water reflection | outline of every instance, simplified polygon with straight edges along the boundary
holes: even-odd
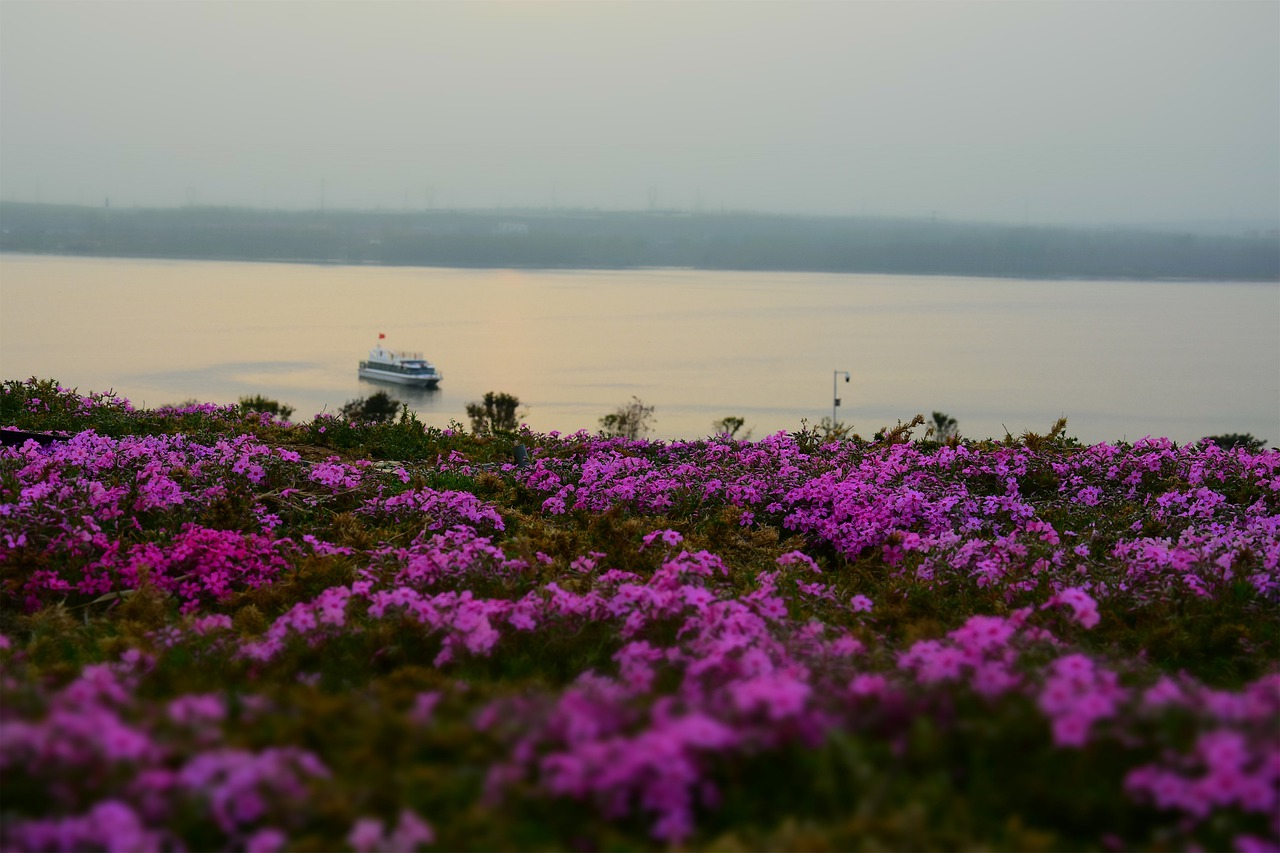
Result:
[[[358,377],[359,396],[367,397],[383,391],[390,397],[408,405],[412,410],[419,412],[439,410],[443,406],[444,396],[439,387],[430,389],[389,382],[384,382]]]

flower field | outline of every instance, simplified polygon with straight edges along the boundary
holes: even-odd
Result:
[[[1162,441],[1083,446],[1058,434],[940,444],[896,430],[873,440],[828,441],[807,429],[753,441],[651,442],[554,433],[483,436],[424,427],[406,412],[397,423],[365,425],[327,417],[296,425],[213,405],[138,411],[113,395],[84,395],[36,380],[2,385],[0,425],[65,437],[0,450],[0,847],[6,850],[818,849],[1280,849],[1280,453]],[[511,464],[516,442],[529,449],[529,465]]]

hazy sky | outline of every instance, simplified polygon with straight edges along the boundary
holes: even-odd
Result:
[[[0,198],[122,206],[241,205],[300,208],[542,207],[665,208],[926,216],[1018,222],[1118,223],[1280,219],[1280,1],[1257,2],[828,2],[824,3],[65,2],[1,1],[0,6]]]

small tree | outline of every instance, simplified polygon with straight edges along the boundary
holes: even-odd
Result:
[[[834,421],[829,417],[823,417],[818,424],[810,424],[807,419],[801,418],[801,429],[790,434],[799,447],[806,452],[811,452],[832,441],[850,441],[861,442],[862,438],[854,432],[852,424],[846,424],[841,421]]]
[[[473,431],[476,435],[503,432],[514,432],[518,427],[518,417],[517,412],[520,402],[514,395],[503,393],[487,392],[482,401],[467,404],[466,411],[471,421]]]
[[[745,422],[743,418],[735,416],[728,416],[712,423],[716,435],[728,436],[730,438],[736,438],[739,430],[744,426]],[[753,431],[749,429],[742,437],[744,441],[750,439],[752,432]]]
[[[347,403],[341,409],[342,416],[349,421],[371,423],[385,423],[393,421],[402,408],[402,403],[398,400],[389,396],[385,391],[379,391],[366,398],[358,398]]]
[[[600,422],[604,435],[612,437],[623,437],[637,440],[650,430],[655,407],[646,405],[636,397],[632,397],[631,402],[625,404],[612,413],[601,418]]]
[[[240,397],[239,404],[241,410],[247,413],[251,412],[258,413],[267,413],[286,421],[296,410],[292,407],[281,403],[273,399],[258,395]]]
[[[958,427],[956,419],[942,412],[934,411],[932,415],[932,423],[929,427],[938,442],[943,443],[958,436]]]

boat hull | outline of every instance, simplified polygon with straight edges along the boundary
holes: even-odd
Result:
[[[437,388],[441,380],[440,375],[416,376],[390,371],[380,370],[376,368],[360,367],[357,374],[362,378],[421,388],[432,389]]]

